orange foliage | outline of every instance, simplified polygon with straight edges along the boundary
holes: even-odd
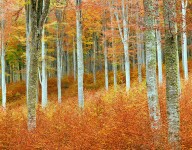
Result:
[[[75,95],[70,93],[77,84],[71,85],[73,78],[71,77],[68,79],[63,79],[63,84],[70,84],[63,87],[64,94],[63,103],[60,105],[57,104],[56,91],[54,91],[56,81],[52,78],[49,82],[49,89],[53,95],[50,95],[50,102],[48,107],[44,111],[38,106],[37,117],[37,129],[33,132],[28,132],[27,129],[26,107],[22,105],[23,106],[8,107],[6,112],[0,111],[0,149],[66,149],[109,149],[113,150],[132,149],[153,149],[153,144],[152,133],[150,129],[150,124],[148,114],[148,109],[145,85],[144,82],[138,86],[138,83],[134,82],[130,91],[129,94],[124,91],[124,85],[119,86],[116,92],[113,90],[106,92],[102,89],[96,91],[94,90],[85,90],[85,108],[82,113],[78,110],[76,93]],[[191,126],[192,122],[192,99],[190,96],[190,91],[192,91],[192,80],[183,87],[183,93],[180,101],[181,103],[181,140],[183,149],[189,149],[192,144],[192,130]],[[159,97],[161,105],[162,125],[162,138],[163,142],[160,143],[161,149],[168,149],[166,133],[167,129],[165,93],[165,85],[159,89]],[[86,78],[92,82],[88,74]]]

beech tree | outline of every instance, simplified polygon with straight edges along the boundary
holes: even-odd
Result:
[[[186,25],[186,15],[188,0],[183,0],[181,1],[182,5],[182,59],[184,72],[184,76],[185,80],[188,80],[188,58],[187,53],[188,55],[187,48],[187,40]]]
[[[103,33],[104,31],[103,37],[104,47],[103,45],[104,49],[104,55],[105,69],[105,88],[108,92],[109,85],[108,76],[108,44],[106,34],[107,27],[106,18],[106,10],[104,10],[104,14],[102,15],[104,15],[103,20]]]
[[[77,59],[78,75],[78,100],[79,108],[83,109],[84,107],[84,96],[83,83],[84,69],[83,54],[82,37],[82,16],[81,7],[82,1],[80,0],[76,0],[76,28],[77,32],[76,30],[77,38]]]
[[[161,37],[160,25],[159,12],[159,0],[155,0],[155,11],[154,9],[155,13],[155,17],[156,29],[156,44],[157,50],[158,66],[158,79],[159,85],[162,85],[163,80],[162,65],[162,52]]]
[[[61,8],[57,8],[59,9],[56,9],[55,13],[57,21],[57,32],[56,30],[57,34],[56,44],[57,50],[57,80],[58,96],[58,102],[61,103],[61,96],[62,98],[61,87],[62,71],[62,65],[63,43],[63,36],[64,32],[63,34],[64,26],[62,24],[64,20],[64,13],[62,9]],[[59,1],[56,2],[58,2],[57,5],[63,5],[63,2]]]
[[[156,134],[158,134],[161,127],[160,114],[160,107],[158,97],[157,83],[156,76],[156,39],[154,22],[155,20],[155,0],[144,0],[145,18],[145,40],[146,60],[146,72],[147,90],[148,102],[150,121],[151,119],[151,127],[154,132],[155,142],[156,143],[157,143],[159,139],[157,137],[160,136]]]
[[[28,89],[29,83],[28,85],[29,81],[28,83],[29,79],[29,71],[30,57],[30,53],[29,55],[30,49],[30,40],[29,42],[30,38],[31,24],[30,13],[31,9],[31,5],[29,4],[28,0],[25,0],[25,8],[26,24],[26,89],[27,101],[28,99]]]
[[[42,106],[43,108],[46,107],[47,103],[47,93],[48,95],[47,90],[47,63],[46,59],[47,51],[45,45],[45,29],[43,26],[42,35],[42,49],[41,47],[42,51],[42,55],[41,53],[42,61],[42,78],[41,82],[42,92]]]
[[[142,32],[140,28],[141,28],[141,24],[140,26],[141,20],[140,22],[141,18],[139,12],[140,8],[139,7],[139,2],[138,0],[136,5],[137,10],[136,15],[137,28],[136,31],[137,29],[136,33],[137,47],[137,55],[138,71],[138,81],[141,82],[142,82],[142,51],[144,51],[144,49],[142,49],[142,42],[141,35],[142,37]]]
[[[1,44],[0,42],[1,46],[1,55],[0,53],[1,59],[1,80],[2,96],[2,106],[5,110],[6,106],[6,84],[5,69],[5,64],[6,66],[5,59],[5,42],[4,38],[5,39],[4,35],[5,25],[6,22],[5,21],[4,12],[5,14],[4,5],[4,0],[0,0],[0,4],[1,12],[0,11],[1,18],[1,22],[0,20],[1,26]]]
[[[128,7],[127,0],[121,0],[121,17],[116,9],[115,14],[118,25],[119,32],[121,39],[122,42],[124,47],[124,58],[125,64],[126,80],[126,90],[127,92],[130,88],[130,68],[129,51],[129,45],[128,40],[129,36],[128,23],[128,11],[129,13]],[[122,23],[122,28],[121,25],[121,21]]]
[[[114,38],[114,9],[113,11],[114,0],[112,0],[111,4],[110,5],[110,15],[111,29],[111,35],[112,41],[111,39],[112,44],[113,54],[113,77],[114,79],[113,78],[114,85],[114,89],[118,88],[117,87],[117,65],[116,50]]]
[[[165,0],[163,1],[164,5],[164,14],[165,34],[165,55],[166,75],[166,91],[167,107],[168,127],[168,139],[172,149],[180,149],[180,138],[179,134],[180,126],[179,102],[180,91],[179,88],[179,74],[178,76],[179,70],[178,52],[177,43],[177,38],[176,17],[176,1],[174,0]]]
[[[73,70],[74,80],[75,82],[77,77],[76,72],[77,68],[76,61],[76,50],[75,41],[75,37],[73,37]]]
[[[28,66],[29,65],[28,85],[27,99],[28,115],[28,130],[30,131],[36,128],[36,103],[38,100],[37,92],[38,80],[38,62],[40,54],[41,47],[42,33],[43,26],[49,10],[50,0],[45,0],[41,1],[37,0],[30,0],[29,13],[30,17],[29,15],[31,21],[29,25],[30,27],[30,49],[29,53],[30,59]]]
[[[97,36],[95,32],[93,35],[93,81],[95,85],[96,83],[96,56],[97,42]]]

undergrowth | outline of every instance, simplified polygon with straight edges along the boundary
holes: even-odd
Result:
[[[146,86],[144,81],[140,84],[137,83],[136,79],[133,81],[131,90],[127,93],[123,84],[124,76],[120,74],[118,78],[119,84],[116,91],[113,88],[112,81],[112,77],[110,77],[110,89],[107,93],[103,88],[99,88],[104,85],[103,74],[97,77],[97,84],[93,86],[92,79],[92,75],[85,75],[85,107],[83,111],[78,110],[77,101],[77,84],[73,81],[73,77],[64,78],[62,82],[62,87],[63,93],[62,104],[57,104],[57,96],[56,79],[50,79],[48,85],[49,99],[49,103],[46,109],[42,109],[40,104],[37,109],[37,128],[32,132],[27,132],[27,111],[25,103],[25,84],[23,83],[14,86],[11,84],[9,89],[18,89],[12,92],[13,99],[9,101],[6,112],[0,109],[0,149],[20,150],[31,149],[43,149],[50,150],[55,149],[70,150],[74,149],[81,150],[113,150],[136,149],[154,149],[153,138],[153,134],[150,129],[150,124],[146,93]],[[187,83],[182,82],[182,93],[180,101],[181,129],[181,141],[182,149],[188,149],[192,148],[192,98],[191,94],[192,88],[192,75]],[[159,89],[159,98],[161,110],[162,124],[161,134],[162,140],[159,144],[159,149],[169,149],[167,141],[167,128],[166,109],[165,82]],[[14,96],[19,90],[19,94]]]

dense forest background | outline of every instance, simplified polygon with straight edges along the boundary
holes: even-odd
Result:
[[[78,0],[74,1],[68,0],[0,0],[0,50],[1,65],[0,76],[1,85],[0,98],[2,105],[0,109],[0,149],[110,149],[192,149],[192,100],[191,95],[192,85],[191,81],[192,57],[192,0]]]

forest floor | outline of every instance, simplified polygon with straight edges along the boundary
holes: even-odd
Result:
[[[154,149],[153,138],[153,134],[150,129],[150,124],[147,101],[146,90],[146,84],[144,80],[140,85],[137,81],[137,70],[132,71],[132,79],[131,90],[127,93],[125,90],[125,85],[123,84],[125,80],[123,73],[118,73],[118,81],[119,85],[116,91],[114,90],[112,85],[113,81],[113,73],[109,75],[110,90],[107,93],[104,88],[104,73],[97,73],[97,85],[92,84],[92,75],[85,75],[85,107],[83,112],[78,111],[77,92],[77,83],[73,81],[73,77],[65,77],[62,81],[62,104],[57,104],[57,94],[56,79],[50,79],[48,83],[49,103],[47,109],[42,109],[40,104],[37,109],[37,127],[35,131],[31,132],[27,132],[27,113],[25,93],[25,82],[8,84],[7,91],[8,102],[6,112],[0,109],[0,149],[21,150],[43,149],[50,150],[58,149],[61,150],[111,150],[138,149]],[[192,89],[192,61],[189,64],[189,70],[190,74],[188,82],[184,82],[182,78],[182,93],[180,101],[181,135],[181,141],[182,149],[188,149],[192,148],[192,97],[191,93]],[[159,98],[162,118],[161,141],[159,144],[159,149],[168,149],[167,138],[166,100],[165,91],[166,90],[165,83],[159,88]]]

